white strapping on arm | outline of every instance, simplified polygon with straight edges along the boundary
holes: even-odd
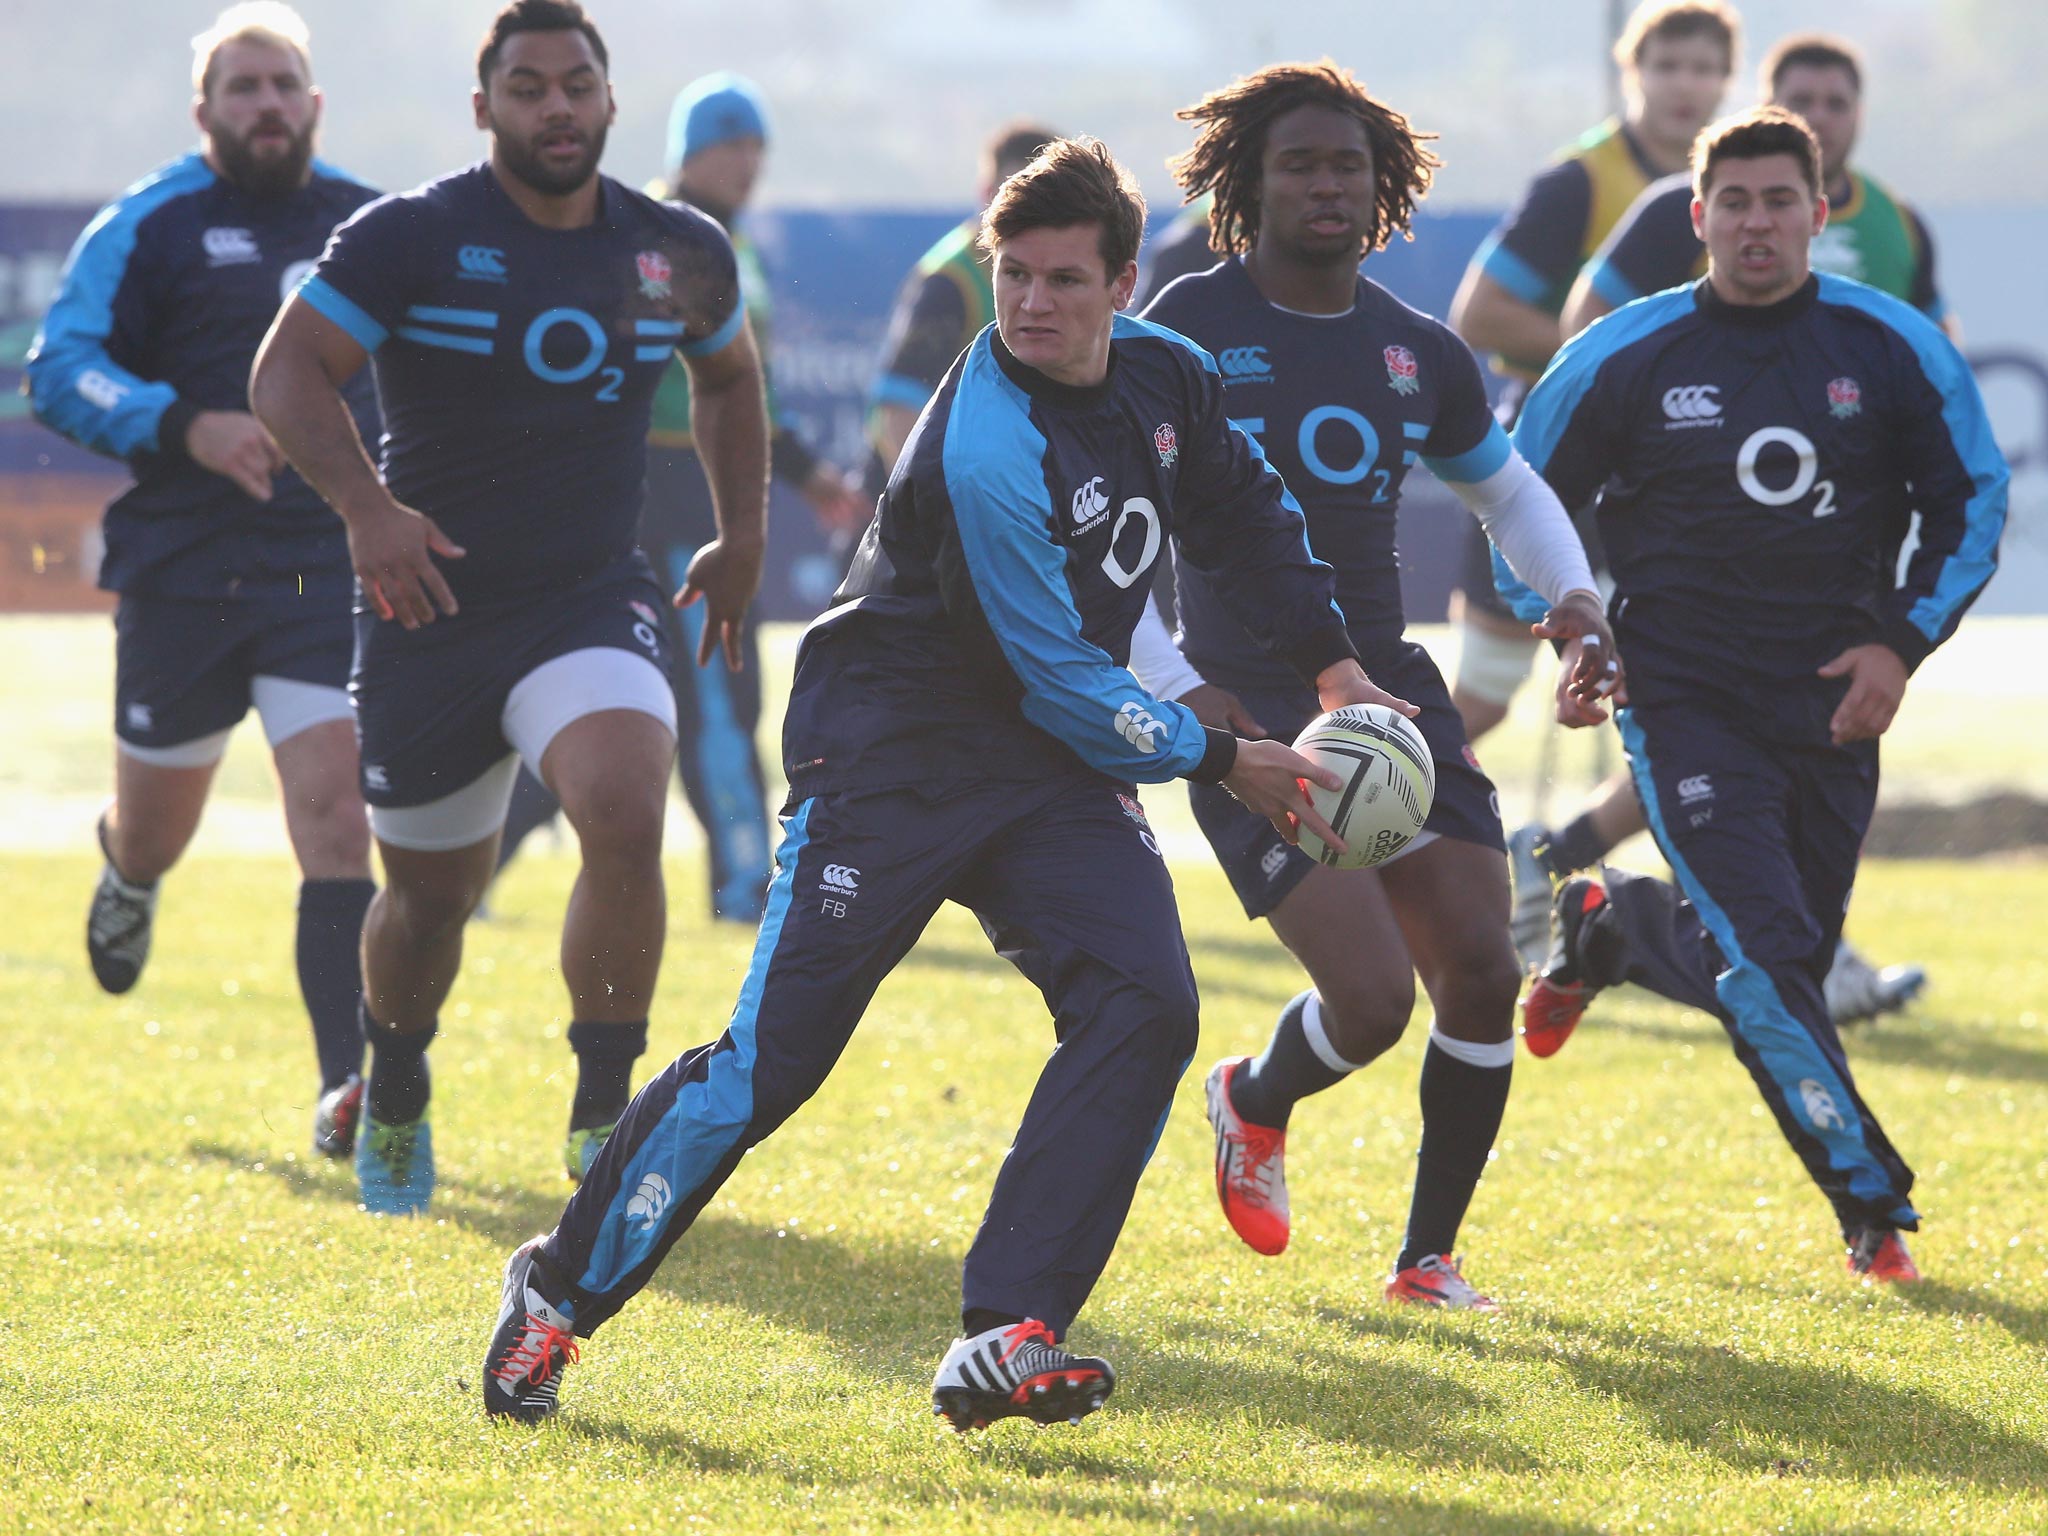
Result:
[[[1129,669],[1147,691],[1155,698],[1170,702],[1203,685],[1204,680],[1176,647],[1154,596],[1148,596],[1144,611],[1130,639]]]
[[[1598,591],[1583,546],[1568,514],[1551,488],[1516,451],[1496,472],[1479,482],[1450,481],[1450,486],[1476,517],[1517,576],[1553,606],[1571,590]]]

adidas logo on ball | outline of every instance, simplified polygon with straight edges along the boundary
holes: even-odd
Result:
[[[1428,746],[1412,722],[1387,706],[1363,704],[1346,706],[1318,717],[1295,739],[1294,749],[1336,773],[1342,782],[1335,791],[1308,785],[1311,802],[1350,851],[1339,855],[1305,826],[1300,833],[1300,848],[1331,868],[1364,868],[1382,864],[1404,850],[1423,827],[1433,803],[1436,775]]]

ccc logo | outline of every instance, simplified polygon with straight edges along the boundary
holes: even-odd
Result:
[[[860,871],[856,868],[835,864],[828,864],[823,870],[820,878],[824,885],[843,892],[853,892],[857,890]]]
[[[1218,354],[1218,365],[1221,372],[1229,376],[1240,376],[1266,374],[1271,371],[1264,346],[1247,346],[1225,349]]]
[[[507,276],[503,251],[495,248],[473,245],[460,247],[457,258],[460,271],[466,276],[503,281]]]
[[[1721,415],[1722,408],[1718,398],[1719,390],[1717,385],[1673,387],[1664,393],[1661,406],[1667,418],[1675,421],[1694,420],[1709,420]]]

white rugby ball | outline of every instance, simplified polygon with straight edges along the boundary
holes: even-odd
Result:
[[[1342,782],[1334,791],[1312,783],[1307,785],[1312,805],[1350,850],[1339,855],[1304,825],[1300,831],[1300,848],[1326,866],[1343,869],[1367,868],[1384,863],[1405,848],[1422,829],[1434,801],[1435,778],[1430,749],[1411,720],[1385,706],[1357,703],[1323,714],[1309,724],[1293,743],[1296,751],[1336,773]]]

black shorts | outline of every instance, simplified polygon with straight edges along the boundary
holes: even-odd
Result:
[[[349,686],[358,715],[364,799],[372,806],[409,807],[430,804],[474,782],[513,751],[500,726],[509,694],[522,680],[546,662],[577,651],[607,646],[643,656],[668,675],[672,656],[663,595],[644,559],[637,554],[567,589],[521,605],[486,609],[472,607],[411,632],[360,608],[355,616],[356,664]]]
[[[348,684],[353,639],[346,605],[279,594],[260,598],[208,600],[123,594],[116,612],[116,735],[122,742],[150,750],[182,745],[234,727],[250,709],[253,680],[263,675],[338,689]]]
[[[1505,851],[1496,787],[1481,769],[1438,667],[1421,646],[1405,641],[1393,650],[1365,660],[1366,672],[1378,687],[1421,707],[1414,722],[1430,747],[1436,778],[1435,798],[1423,831]],[[1219,785],[1190,784],[1190,799],[1197,822],[1210,843],[1249,918],[1269,915],[1317,863],[1283,839],[1268,819],[1251,812]],[[1239,698],[1274,738],[1290,741],[1321,712],[1313,691],[1303,687],[1288,690],[1240,692]]]

